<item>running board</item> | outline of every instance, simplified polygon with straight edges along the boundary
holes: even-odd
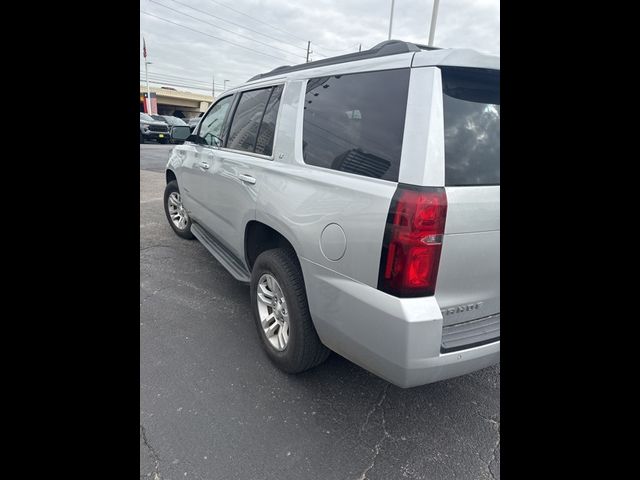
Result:
[[[204,246],[222,265],[236,280],[245,283],[250,283],[250,274],[244,265],[240,262],[236,256],[232,253],[215,238],[210,234],[201,226],[193,221],[191,228],[193,234]]]

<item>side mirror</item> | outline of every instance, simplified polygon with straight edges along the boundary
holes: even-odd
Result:
[[[171,136],[173,140],[183,141],[188,140],[191,135],[191,132],[188,126],[173,126],[171,130]]]
[[[204,139],[199,136],[194,134],[190,134],[186,139],[185,141],[188,142],[198,145],[204,145],[205,143]]]

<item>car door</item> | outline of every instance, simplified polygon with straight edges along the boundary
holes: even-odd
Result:
[[[199,138],[197,142],[189,141],[175,148],[183,158],[179,181],[184,205],[193,219],[209,229],[211,221],[208,217],[210,214],[205,202],[209,201],[207,191],[207,173],[214,163],[214,152],[222,143],[225,122],[230,112],[234,96],[230,95],[219,99],[207,113],[195,134]]]
[[[240,259],[244,259],[244,230],[247,222],[255,218],[255,211],[262,172],[264,168],[272,158],[272,152],[276,119],[283,87],[279,85],[241,92],[234,103],[233,112],[226,124],[222,148],[213,148],[208,154],[209,168],[205,174],[205,201],[207,229],[233,253]]]

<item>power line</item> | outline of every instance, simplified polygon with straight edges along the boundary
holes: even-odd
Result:
[[[202,84],[194,83],[187,81],[170,79],[158,77],[152,77],[150,74],[149,80],[156,83],[169,84],[167,85],[174,84],[181,84],[178,86],[187,86],[193,88],[197,88],[205,90],[211,90],[211,84],[207,85]],[[220,84],[215,84],[214,87],[218,89],[224,89],[224,86]]]
[[[177,3],[186,7],[204,14],[213,18],[215,18],[239,27],[243,29],[248,30],[271,39],[294,47],[300,49],[304,51],[305,48],[285,41],[257,31],[252,29],[248,27],[217,16],[175,0],[169,0],[175,3]],[[153,0],[150,0],[155,3],[157,3]]]
[[[253,49],[245,46],[243,46],[215,36],[172,21],[162,17],[140,10],[142,14],[156,18],[163,21],[189,30],[224,42],[249,51],[253,53],[261,55],[270,57],[282,62],[282,58],[262,52]]]
[[[185,77],[162,73],[158,72],[149,72],[149,76],[150,75],[165,77],[176,79],[182,81],[188,81],[192,83],[201,83],[207,85],[208,85],[212,84],[208,81],[207,81]],[[144,73],[141,70],[140,73]]]
[[[195,88],[202,88],[206,90],[210,89],[212,84],[209,82],[205,82],[197,80],[188,79],[184,77],[173,76],[173,78],[169,78],[163,74],[153,73],[149,72],[149,76],[151,81],[169,84],[175,83]],[[224,84],[219,83],[215,82],[214,86],[221,89],[225,89]],[[144,74],[144,72],[140,71],[141,78]]]
[[[324,58],[338,56],[338,54],[336,53],[331,54],[319,52],[318,50],[318,46],[316,44],[315,48],[315,52],[321,56],[326,57]],[[335,52],[344,52],[349,53],[356,52],[358,47],[358,45],[356,45],[353,49],[335,50]],[[320,49],[325,50],[323,46],[322,48]]]
[[[150,83],[155,84],[162,86],[168,86],[177,87],[188,88],[210,92],[210,86],[208,87],[193,85],[177,82],[169,82],[156,80],[150,78],[149,81]],[[144,78],[140,78],[140,82],[144,82]]]
[[[188,81],[192,83],[200,83],[204,84],[208,86],[211,85],[211,82],[206,80],[192,79],[194,78],[180,76],[158,72],[149,72],[150,75],[152,75],[164,77],[171,77],[169,78],[177,79],[183,81]],[[221,83],[216,83],[216,85],[221,85]],[[140,73],[144,73],[141,70]]]
[[[298,36],[280,28],[263,21],[255,18],[245,13],[235,9],[225,4],[218,2],[214,0],[208,0],[215,4],[222,6],[247,17],[257,22],[261,23],[274,29],[278,30],[298,39],[305,42],[309,39],[304,39]]]
[[[180,11],[167,6],[154,0],[149,0],[150,2],[155,3],[167,9],[198,21],[206,24],[235,35],[242,38],[249,40],[279,51],[289,55],[296,56],[300,55],[287,51],[252,38],[245,36],[233,31],[212,23],[206,21],[199,18]]]
[[[335,52],[344,52],[351,51],[358,47],[359,45],[360,44],[356,44],[354,47],[350,47],[345,49],[330,49],[325,47],[321,47],[319,48],[326,51]]]
[[[245,13],[235,9],[226,4],[218,2],[214,0],[208,0],[215,4],[222,6],[247,17],[255,21],[280,31],[300,40],[305,42],[309,40],[298,36],[281,28],[268,23],[264,21],[251,16]],[[314,42],[315,46],[323,50],[336,52],[352,50],[348,48],[340,50],[331,49],[323,47]]]
[[[150,72],[150,74],[160,75],[161,76],[177,78],[179,79],[193,81],[193,82],[209,84],[209,81],[196,79],[188,77],[180,76],[172,74],[169,74],[161,72]]]
[[[210,92],[212,87],[211,85],[207,86],[196,84],[191,84],[187,82],[183,82],[179,81],[163,79],[149,78],[149,82],[157,83],[163,85],[178,86],[182,86],[191,88],[195,88],[206,91]],[[221,85],[215,85],[215,90],[224,90],[224,87]]]
[[[162,83],[180,83],[186,86],[202,88],[203,89],[208,90],[211,88],[211,84],[207,85],[206,84],[194,83],[190,82],[187,80],[179,80],[167,78],[152,76],[150,73],[149,78],[152,81]],[[224,85],[218,84],[213,85],[217,88],[223,88]]]
[[[178,87],[198,90],[210,95],[212,91],[212,86],[207,87],[199,85],[193,85],[186,83],[177,82],[160,80],[150,78],[149,81],[152,84],[156,84],[163,87],[165,86]],[[226,90],[221,86],[216,86],[214,91],[217,92]],[[144,81],[140,77],[140,82]]]

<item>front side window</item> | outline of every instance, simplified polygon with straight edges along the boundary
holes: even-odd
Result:
[[[500,185],[500,70],[495,70],[453,67],[441,67],[443,88],[445,154],[445,185],[450,186]]]
[[[307,84],[304,109],[303,136],[303,155],[305,163],[325,168],[397,182],[398,177],[404,129],[410,70],[406,69],[382,71],[340,75],[310,79]]]
[[[202,138],[207,145],[216,146],[220,146],[222,142],[221,138],[223,125],[226,115],[232,103],[233,96],[228,96],[218,101],[207,114],[206,117],[202,120],[198,135]]]

